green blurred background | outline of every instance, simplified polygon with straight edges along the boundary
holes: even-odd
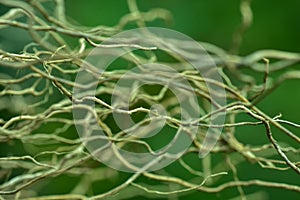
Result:
[[[240,6],[240,0],[231,0],[227,1],[221,0],[208,1],[200,0],[165,0],[161,1],[157,0],[142,0],[137,1],[140,11],[147,11],[153,8],[165,8],[171,12],[173,19],[172,24],[167,24],[160,20],[148,23],[147,26],[153,26],[164,27],[179,31],[191,37],[196,40],[214,44],[226,50],[231,48],[233,34],[241,21]],[[261,49],[274,49],[295,52],[300,52],[300,0],[288,0],[284,1],[280,0],[253,0],[252,4],[253,18],[253,24],[245,34],[243,40],[240,50],[240,55],[246,55]],[[81,24],[87,26],[106,25],[111,26],[117,24],[121,17],[128,13],[127,1],[123,0],[119,1],[110,0],[89,0],[87,3],[80,0],[66,0],[67,14]],[[299,81],[287,81],[279,88],[258,105],[268,114],[273,116],[281,112],[285,118],[296,122],[300,122],[298,104],[300,97]],[[257,74],[262,80],[263,74]]]

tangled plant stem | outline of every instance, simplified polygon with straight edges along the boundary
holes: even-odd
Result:
[[[263,100],[283,82],[293,79],[300,79],[299,70],[285,71],[300,61],[300,54],[275,50],[260,50],[245,56],[240,56],[228,53],[216,45],[200,42],[217,65],[224,79],[224,83],[199,76],[195,70],[187,70],[183,63],[166,63],[180,72],[180,76],[189,81],[203,104],[202,117],[188,124],[204,129],[212,127],[224,128],[224,132],[211,152],[212,156],[226,154],[226,159],[221,160],[222,164],[227,166],[220,170],[216,168],[205,171],[205,167],[196,168],[183,158],[198,153],[204,138],[200,130],[189,148],[177,162],[185,171],[195,177],[189,181],[172,174],[159,171],[147,172],[147,168],[139,169],[120,185],[102,193],[96,192],[91,195],[88,187],[102,179],[109,179],[115,175],[107,173],[107,177],[98,177],[84,182],[81,178],[84,173],[95,175],[99,165],[85,149],[81,139],[77,136],[72,118],[72,102],[94,101],[96,105],[95,110],[91,110],[87,107],[80,107],[95,116],[97,122],[105,131],[111,142],[123,147],[127,145],[138,145],[153,155],[157,155],[152,144],[133,136],[128,138],[123,130],[116,130],[107,120],[113,112],[133,116],[137,114],[148,114],[165,119],[168,126],[177,130],[188,126],[177,119],[178,105],[170,96],[166,87],[162,87],[156,95],[150,94],[141,89],[135,95],[130,109],[126,110],[113,107],[104,97],[112,95],[116,83],[127,70],[121,69],[102,73],[97,84],[102,85],[96,89],[96,95],[78,99],[72,95],[72,88],[88,88],[92,86],[73,82],[75,75],[85,66],[86,70],[92,72],[98,77],[99,73],[93,65],[82,65],[93,47],[118,48],[135,48],[145,53],[146,57],[134,52],[123,57],[128,65],[150,61],[160,61],[155,53],[156,47],[147,47],[136,44],[121,43],[108,45],[101,44],[104,40],[123,30],[127,23],[136,22],[138,27],[145,27],[149,21],[159,18],[170,21],[170,13],[163,9],[154,9],[147,12],[140,12],[134,0],[128,0],[130,13],[123,17],[115,27],[101,26],[90,28],[74,25],[66,20],[64,0],[56,0],[54,13],[46,9],[43,2],[30,0],[26,1],[0,0],[0,4],[10,9],[0,17],[0,29],[9,28],[25,29],[32,38],[32,42],[24,47],[23,53],[14,53],[0,49],[0,84],[1,88],[0,97],[1,104],[7,105],[8,114],[1,111],[0,143],[7,144],[20,143],[24,147],[23,151],[13,154],[6,150],[1,154],[0,161],[1,172],[0,195],[3,200],[10,194],[16,199],[20,198],[29,200],[48,199],[99,199],[113,196],[130,188],[140,196],[142,191],[148,194],[162,195],[179,194],[194,191],[209,193],[218,193],[228,188],[237,188],[241,198],[245,199],[248,194],[243,191],[244,187],[255,185],[292,191],[300,193],[300,187],[291,183],[281,183],[274,180],[268,181],[252,179],[239,181],[240,171],[238,164],[242,162],[258,164],[262,169],[266,168],[276,170],[279,175],[281,171],[292,170],[300,176],[299,148],[289,144],[285,148],[275,138],[271,129],[279,130],[299,146],[300,140],[299,136],[284,125],[289,125],[295,129],[300,128],[299,124],[283,119],[279,116],[273,117],[267,115],[264,110],[256,107],[257,103]],[[53,194],[46,196],[39,196],[40,190],[36,185],[61,175],[78,176],[77,186],[82,186],[82,190],[73,194]],[[261,145],[246,144],[238,140],[236,128],[248,126],[260,127],[264,125],[268,142]],[[244,33],[252,24],[252,13],[249,0],[243,0],[241,4],[242,22],[234,35],[231,53],[237,53]],[[210,98],[205,82],[224,89],[229,102],[225,107],[220,106]],[[164,102],[169,107],[168,115],[161,115],[144,106]],[[165,184],[176,185],[179,189],[161,190],[142,182],[143,177],[153,180],[163,187]],[[228,120],[223,124],[211,124],[210,117],[217,117],[221,111],[226,111]],[[244,67],[258,74],[263,72],[264,76],[261,84],[257,84],[253,78],[243,72]],[[136,130],[144,124],[149,123],[150,119],[146,117],[125,131]],[[225,183],[218,182],[219,176],[231,176],[227,171],[232,172],[232,179]],[[237,115],[246,115],[255,121],[237,121]],[[66,41],[67,36],[77,40],[76,49]],[[208,104],[214,104],[218,109],[212,112],[204,107]],[[271,73],[277,71],[282,72],[278,78],[271,77]],[[159,157],[148,165],[154,165],[165,157]],[[242,84],[234,85],[235,76]],[[143,106],[135,107],[140,101],[144,102]],[[237,154],[241,156],[239,161],[235,160]],[[32,145],[39,146],[37,151]],[[170,80],[175,77],[165,76]],[[119,157],[126,164],[126,159]],[[101,167],[109,172],[108,167]],[[19,169],[23,173],[16,173]]]

